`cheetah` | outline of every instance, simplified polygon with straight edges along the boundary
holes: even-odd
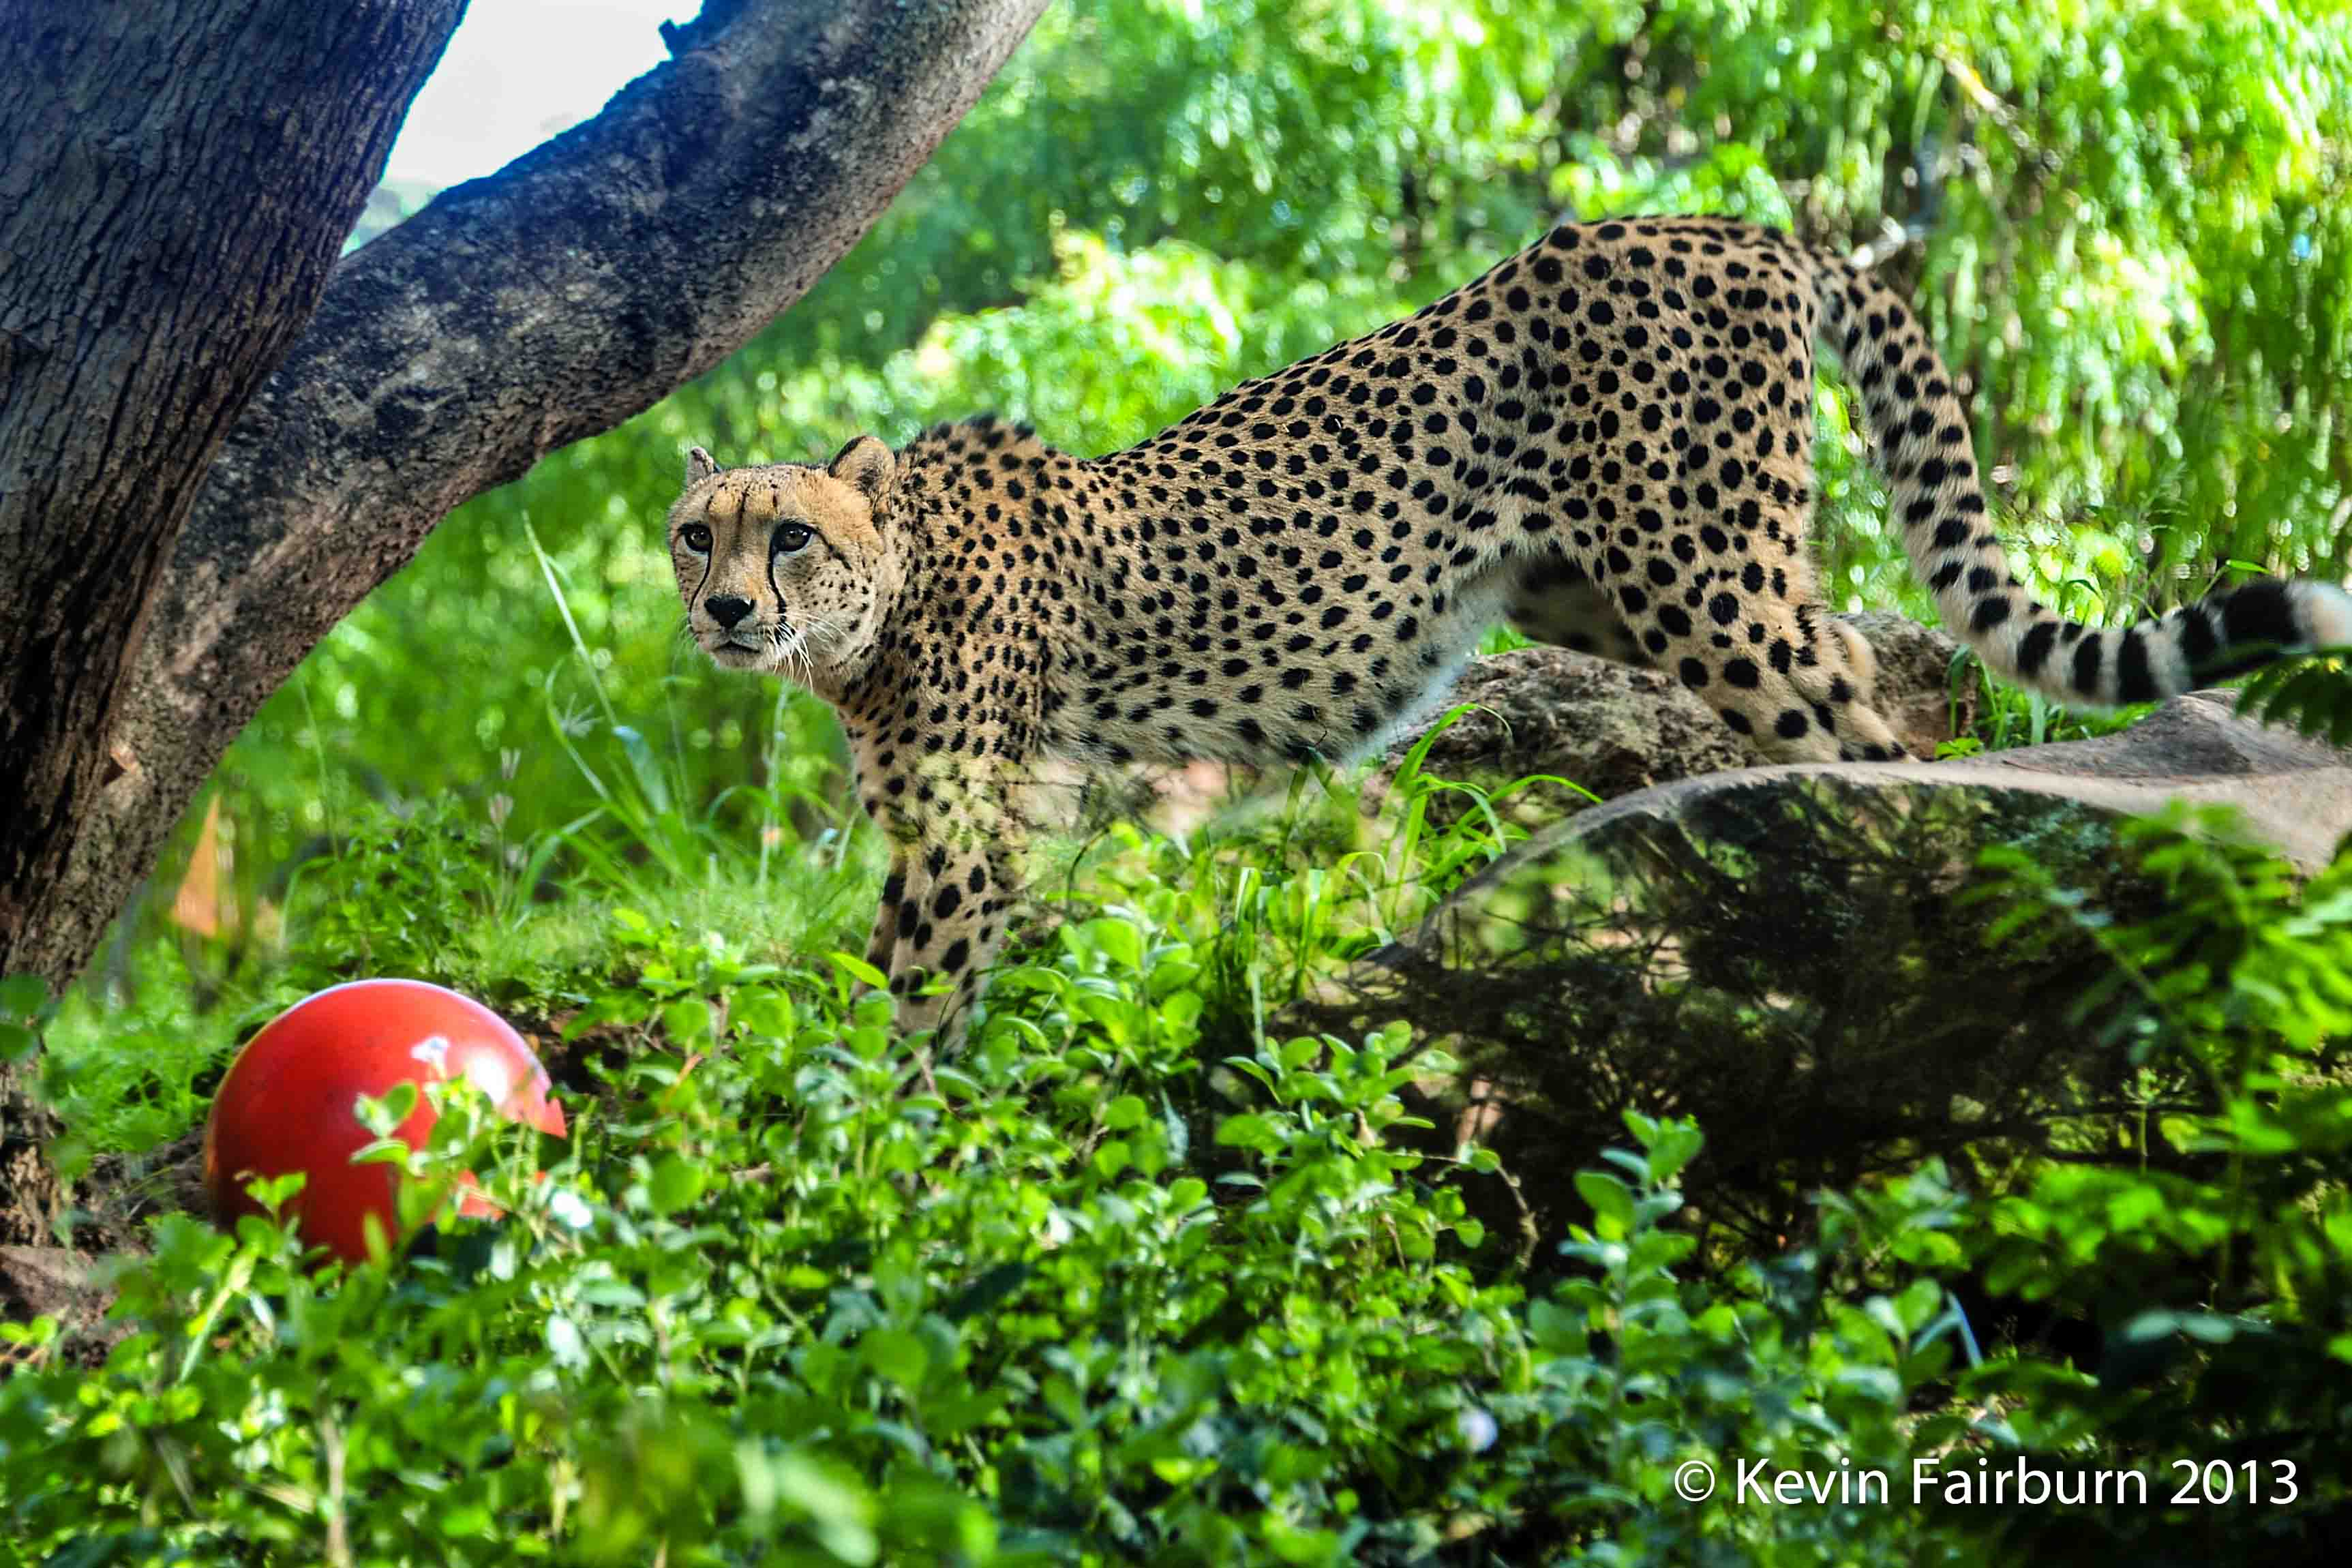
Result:
[[[903,1024],[950,1043],[1007,927],[1026,823],[1014,786],[1036,761],[1294,763],[1356,754],[1419,707],[1501,617],[1542,641],[1599,647],[1669,670],[1769,762],[1901,759],[1906,753],[1872,702],[1874,659],[1864,638],[1824,613],[1808,555],[1816,341],[1832,346],[1858,390],[1908,552],[1945,618],[1995,671],[2062,701],[2107,706],[2157,700],[2295,649],[2352,644],[2352,595],[2320,582],[2257,579],[2146,623],[2100,629],[2038,605],[2009,569],[1990,523],[1960,399],[1913,310],[1864,267],[1746,223],[1663,216],[1563,226],[1410,317],[1240,386],[1137,447],[1083,460],[992,416],[933,427],[899,450],[861,435],[824,466],[783,463],[724,469],[694,447],[667,534],[691,635],[718,664],[793,678],[836,708],[854,754],[861,804],[887,835],[890,860],[867,960],[886,974]]]

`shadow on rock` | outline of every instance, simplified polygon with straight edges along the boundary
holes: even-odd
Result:
[[[1462,1071],[1419,1084],[1441,1152],[1473,1136],[1498,1151],[1546,1238],[1580,1216],[1570,1178],[1609,1145],[1625,1143],[1624,1110],[1696,1116],[1709,1145],[1685,1180],[1697,1219],[1747,1247],[1782,1246],[1810,1226],[1810,1194],[1942,1152],[1967,1166],[2042,1147],[2071,1120],[2126,1109],[2132,1070],[2121,1053],[2088,1040],[2071,1015],[2093,953],[2085,943],[2025,959],[1988,944],[1976,854],[1988,842],[2023,844],[2055,872],[2126,911],[2151,901],[2115,866],[2107,817],[2070,802],[2010,792],[1888,792],[1829,778],[1695,794],[1672,815],[1595,812],[1533,842],[1465,888],[1419,931],[1355,967],[1339,985],[1292,1010],[1286,1026],[1354,1036],[1398,1016],[1461,1060]],[[1479,1199],[1490,1225],[1523,1224],[1510,1194],[1497,1187]]]
[[[2120,734],[1940,763],[1757,767],[1674,778],[1556,821],[1457,890],[1425,924],[1287,1010],[1281,1030],[1359,1036],[1399,1017],[1463,1064],[1418,1084],[1433,1152],[1474,1138],[1496,1149],[1521,1184],[1484,1194],[1482,1218],[1554,1237],[1580,1215],[1570,1177],[1626,1137],[1625,1110],[1696,1117],[1709,1147],[1685,1179],[1697,1221],[1747,1249],[1781,1246],[1810,1227],[1810,1194],[1939,1153],[1987,1182],[2020,1153],[2058,1147],[2083,1155],[2122,1135],[2147,1091],[2121,1048],[2088,1038],[2075,1004],[2105,963],[2086,938],[2027,955],[1991,943],[1979,854],[1990,844],[2017,845],[2118,920],[2155,912],[2156,894],[2114,854],[2114,823],[2177,800],[2232,806],[2248,829],[2305,870],[2326,865],[2352,826],[2352,766],[2329,746],[2236,718],[2226,692],[2181,697]],[[1923,698],[1939,654],[1923,641],[1902,685]],[[1538,665],[1521,654],[1514,679],[1531,714]],[[1654,744],[1646,754],[1682,774],[1685,747]]]

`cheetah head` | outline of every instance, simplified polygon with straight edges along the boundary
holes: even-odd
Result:
[[[793,679],[824,697],[837,697],[871,658],[895,560],[881,527],[898,470],[894,453],[879,439],[862,435],[826,465],[776,464],[722,470],[699,447],[688,458],[686,489],[668,513],[668,542],[689,629],[698,645],[724,668],[763,670]]]

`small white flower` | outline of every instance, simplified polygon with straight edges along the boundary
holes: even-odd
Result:
[[[432,1036],[412,1046],[410,1053],[413,1058],[432,1068],[436,1076],[446,1078],[446,1058],[450,1043],[445,1037]]]
[[[588,1205],[576,1192],[567,1188],[559,1190],[549,1200],[548,1210],[557,1222],[575,1231],[585,1232],[593,1223],[593,1215]]]
[[[1498,1435],[1498,1425],[1491,1414],[1482,1408],[1473,1407],[1458,1411],[1456,1418],[1457,1431],[1472,1452],[1484,1452],[1496,1441]]]

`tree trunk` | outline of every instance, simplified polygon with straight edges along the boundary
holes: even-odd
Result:
[[[698,21],[663,31],[676,58],[623,89],[600,115],[488,178],[463,184],[336,267],[306,331],[288,348],[461,0],[366,0],[314,8],[298,0],[87,4],[22,20],[29,0],[0,0],[12,58],[78,59],[0,87],[0,134],[10,147],[0,248],[0,973],[76,974],[227,743],[315,643],[463,500],[519,477],[552,448],[612,427],[723,358],[800,296],[862,236],[1026,35],[1045,0],[708,0]],[[443,23],[427,47],[408,38],[426,17]]]
[[[71,847],[66,877],[37,888],[9,963],[61,979],[78,971],[226,746],[316,642],[362,597],[407,560],[436,521],[467,498],[519,477],[549,450],[614,426],[726,356],[798,298],[856,242],[972,102],[1045,7],[1039,0],[709,0],[699,21],[668,32],[676,58],[624,89],[596,119],[546,143],[492,177],[457,187],[339,267],[310,329],[234,428],[210,472],[161,590],[110,748],[122,770],[64,830]]]
[[[16,1],[0,9],[0,52],[16,66],[0,82],[0,971],[43,967],[40,922],[83,826],[91,820],[113,725],[152,595],[207,469],[235,420],[307,323],[406,110],[463,12],[463,0],[371,0],[325,6],[300,0],[160,0],[49,5]],[[18,1110],[0,1131],[0,1159],[20,1161],[28,1134]],[[23,1239],[21,1215],[0,1215],[0,1241]]]

